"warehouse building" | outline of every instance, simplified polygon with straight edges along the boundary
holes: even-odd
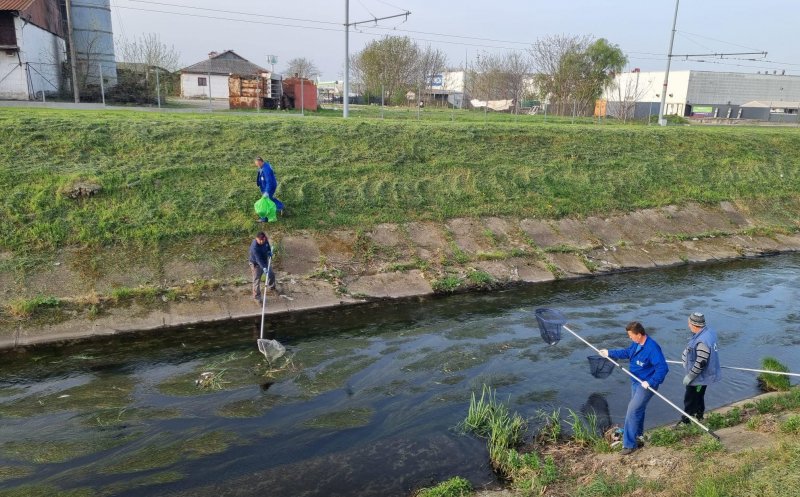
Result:
[[[670,71],[664,114],[700,118],[752,119],[774,122],[798,122],[798,111],[800,107],[800,76],[793,76],[780,73],[740,73],[685,70],[687,71]],[[607,115],[622,119],[646,119],[650,116],[658,114],[661,102],[664,72],[643,72],[636,69],[617,76],[604,95]]]

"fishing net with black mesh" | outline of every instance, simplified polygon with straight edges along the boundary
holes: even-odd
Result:
[[[559,342],[561,338],[561,329],[566,322],[566,318],[559,310],[548,308],[540,308],[535,310],[535,315],[540,331],[542,339],[551,346]]]

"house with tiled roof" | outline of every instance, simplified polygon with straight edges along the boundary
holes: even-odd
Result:
[[[180,70],[181,76],[181,95],[185,98],[208,98],[210,93],[212,99],[229,99],[229,79],[230,75],[247,76],[260,76],[270,71],[251,62],[237,54],[232,50],[227,50],[221,53],[211,52],[208,59],[186,67]]]

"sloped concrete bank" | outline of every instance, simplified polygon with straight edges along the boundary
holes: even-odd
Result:
[[[592,277],[608,273],[768,255],[800,250],[800,216],[791,215],[789,224],[753,217],[745,207],[726,202],[714,207],[695,205],[644,210],[607,218],[546,220],[497,218],[452,219],[444,223],[381,224],[364,231],[298,232],[272,237],[277,249],[278,291],[268,294],[268,314],[300,312],[386,299],[425,297],[435,293],[522,284],[533,284],[561,279]],[[138,300],[105,308],[102,313],[74,307],[48,319],[4,321],[0,327],[0,349],[102,335],[159,329],[258,316],[261,308],[249,298],[249,285],[242,280],[246,266],[220,279],[217,284],[194,297],[172,301],[157,299],[151,302]]]

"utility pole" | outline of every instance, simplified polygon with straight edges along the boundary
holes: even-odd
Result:
[[[349,82],[350,72],[349,49],[349,29],[350,25],[349,20],[349,0],[345,0],[345,68],[343,92],[343,118],[349,118]]]
[[[710,56],[721,59],[726,56],[739,55],[758,55],[767,56],[767,52],[750,52],[728,53],[683,54],[672,54],[674,41],[679,4],[679,0],[676,0],[672,31],[671,34],[666,68],[663,85],[661,93],[661,102],[659,112],[658,122],[660,126],[666,126],[666,120],[664,117],[665,106],[668,93],[668,82],[671,60],[674,57],[683,57],[687,59],[691,57],[701,57]]]
[[[208,109],[210,113],[212,111],[211,88],[211,82],[210,61],[211,59],[209,57],[209,63],[207,75],[208,99]]]
[[[159,67],[156,67],[156,79],[157,99],[157,104],[159,109],[161,109],[160,92]]]
[[[666,121],[664,118],[664,110],[668,86],[668,81],[673,48],[676,29],[677,16],[678,14],[679,0],[676,0],[675,10],[673,19],[673,23],[669,46],[667,61],[662,91],[661,103],[659,109],[659,115],[658,122],[660,126],[666,126]]]
[[[101,94],[102,102],[103,106],[105,106],[105,96],[103,76],[102,64],[98,63],[98,68],[100,83]]]
[[[343,118],[347,118],[349,115],[349,84],[350,72],[349,49],[349,28],[360,24],[373,23],[377,23],[377,21],[401,17],[407,18],[412,12],[409,11],[399,14],[350,23],[349,20],[349,0],[345,0],[345,21],[344,25],[345,29],[345,67],[343,95],[343,100],[344,104],[343,109]]]
[[[67,21],[67,29],[68,41],[70,49],[70,60],[72,83],[74,98],[74,103],[79,103],[80,99],[77,76],[77,71],[76,67],[77,63],[76,57],[76,53],[73,35],[73,30],[71,12],[71,0],[65,0],[65,4]]]

